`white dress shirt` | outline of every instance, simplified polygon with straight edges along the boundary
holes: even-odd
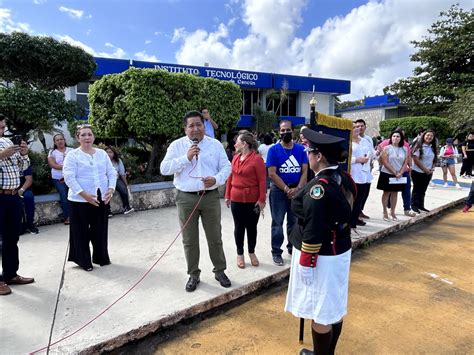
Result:
[[[174,174],[173,184],[179,190],[187,192],[192,192],[204,190],[205,188],[202,178],[210,176],[215,178],[216,184],[206,189],[212,190],[225,183],[231,171],[231,166],[222,144],[218,140],[205,136],[198,144],[200,151],[197,160],[195,156],[190,162],[187,157],[187,153],[190,147],[194,143],[186,136],[176,140],[171,143],[163,160],[160,166],[161,174],[168,175]]]
[[[353,141],[352,144],[351,170],[351,175],[354,181],[358,184],[364,184],[371,183],[373,179],[371,172],[370,165],[370,161],[372,154],[373,147],[372,149],[366,140],[361,139],[359,143]],[[366,163],[356,163],[356,159],[363,156],[370,158]]]
[[[101,149],[95,148],[95,153],[91,155],[84,152],[79,148],[77,148],[67,154],[63,166],[63,173],[65,181],[69,188],[68,196],[68,200],[76,202],[87,202],[79,193],[84,191],[90,194],[96,195],[99,188],[104,201],[106,192],[110,188],[115,190],[117,177],[117,173],[107,153]]]

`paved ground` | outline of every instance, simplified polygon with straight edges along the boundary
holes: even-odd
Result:
[[[109,237],[109,249],[112,265],[104,267],[98,267],[88,273],[70,263],[66,263],[63,282],[62,273],[68,242],[68,230],[66,226],[56,225],[41,227],[39,236],[25,235],[20,240],[20,275],[36,277],[36,284],[23,286],[14,286],[12,295],[2,297],[0,303],[0,313],[2,317],[0,324],[0,354],[11,354],[31,352],[48,345],[58,292],[61,288],[52,335],[52,342],[67,337],[51,349],[56,352],[72,352],[87,349],[99,344],[95,349],[105,349],[142,336],[161,327],[218,306],[255,290],[264,285],[283,278],[288,274],[288,257],[284,268],[272,265],[270,250],[270,213],[267,207],[265,219],[259,224],[259,237],[256,252],[262,264],[257,268],[249,266],[244,270],[239,270],[235,264],[235,248],[233,240],[233,222],[230,212],[222,202],[223,213],[222,222],[224,246],[228,262],[228,275],[233,283],[232,289],[222,289],[214,279],[204,237],[201,246],[201,284],[196,292],[189,294],[183,290],[187,279],[185,263],[180,239],[176,242],[148,276],[129,294],[102,316],[76,334],[71,334],[96,316],[126,292],[156,261],[173,241],[179,231],[176,208],[167,208],[114,217],[110,222]],[[380,202],[380,192],[373,186],[365,212],[372,217],[366,227],[358,229],[358,234],[353,236],[355,241],[397,228],[397,224],[383,221]],[[469,180],[463,189],[437,187],[428,191],[426,205],[435,214],[442,208],[468,195]],[[406,225],[408,218],[401,216],[399,225]],[[399,204],[398,211],[402,214],[402,209]],[[439,170],[434,177],[439,179]]]
[[[416,226],[370,247],[356,250],[352,260],[350,279],[349,308],[337,350],[338,354],[472,354],[474,350],[474,311],[472,307],[474,287],[472,277],[474,244],[472,240],[473,220],[471,215],[454,211],[442,217]],[[298,343],[299,320],[283,310],[286,294],[286,284],[224,313],[179,329],[179,336],[168,342],[160,343],[163,337],[151,337],[138,345],[128,346],[113,353],[120,354],[296,354],[301,347]],[[305,322],[305,347],[312,348],[309,320]]]

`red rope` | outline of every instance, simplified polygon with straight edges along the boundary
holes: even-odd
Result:
[[[35,350],[29,354],[34,354],[47,349],[49,352],[49,348],[53,345],[55,345],[71,337],[79,332],[88,326],[104,314],[111,308],[121,300],[143,281],[143,280],[154,268],[174,244],[180,235],[187,226],[191,218],[194,214],[202,199],[205,193],[203,193],[197,203],[190,215],[183,226],[179,232],[167,248],[163,253],[157,260],[145,273],[140,279],[121,296],[97,315],[72,333],[42,348]]]

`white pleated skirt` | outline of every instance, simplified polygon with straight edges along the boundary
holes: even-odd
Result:
[[[297,271],[301,252],[295,248],[293,248],[290,276],[288,290],[285,307],[285,311],[292,313],[296,317],[307,319],[311,319],[320,324],[327,325],[336,323],[347,314],[348,290],[349,273],[351,258],[351,249],[342,254],[334,256],[319,256],[315,270],[315,277],[313,283],[307,286],[302,283]]]

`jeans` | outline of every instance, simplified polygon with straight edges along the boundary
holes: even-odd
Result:
[[[270,207],[272,217],[271,236],[272,255],[281,255],[283,251],[282,251],[281,247],[284,241],[284,236],[283,225],[285,214],[287,218],[287,223],[286,227],[287,231],[287,239],[291,232],[296,220],[296,218],[291,211],[291,201],[283,191],[276,186],[272,184],[269,197]],[[288,251],[292,252],[292,245],[288,240],[287,247]]]
[[[357,193],[356,198],[353,205],[353,208],[350,220],[350,223],[351,227],[355,227],[359,219],[360,214],[362,210],[362,204],[364,200],[368,194],[368,188],[369,190],[371,184],[368,183],[364,184],[356,184],[357,189]]]
[[[124,209],[130,209],[129,199],[127,186],[126,185],[123,180],[119,177],[116,184],[116,191],[119,193]]]
[[[22,203],[18,194],[12,195],[0,194],[0,235],[2,235],[2,262],[3,274],[0,274],[0,281],[10,280],[16,276],[19,265],[19,255],[18,242],[21,231]]]
[[[26,219],[26,225],[29,226],[33,226],[34,218],[35,206],[34,195],[31,189],[27,189],[23,194],[23,203],[25,211]]]
[[[68,187],[63,181],[62,183],[57,179],[52,179],[53,184],[57,191],[60,197],[60,205],[65,219],[69,217],[69,207],[67,198],[68,192]]]

